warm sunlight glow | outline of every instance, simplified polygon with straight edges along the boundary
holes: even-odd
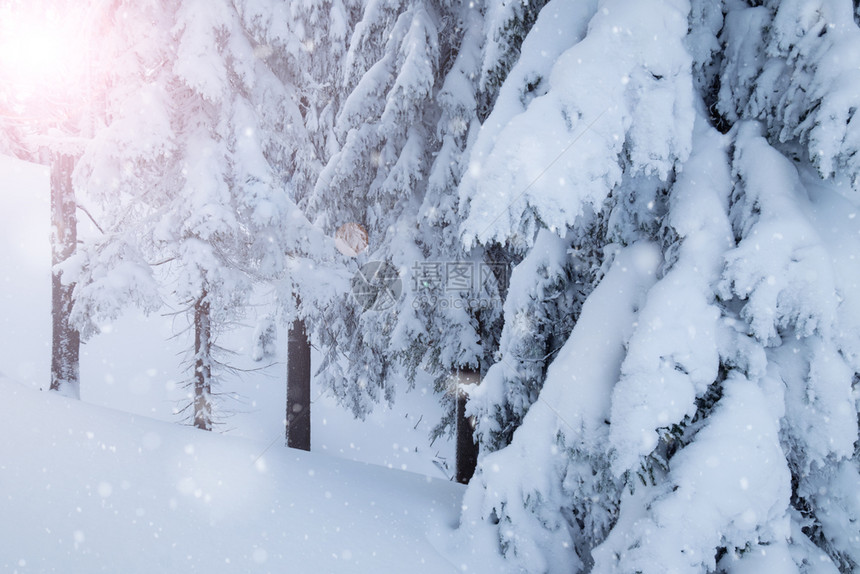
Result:
[[[32,100],[67,98],[78,91],[83,80],[84,43],[73,14],[62,14],[41,2],[6,3],[0,9],[0,88],[7,99],[11,98],[14,104],[19,104]]]

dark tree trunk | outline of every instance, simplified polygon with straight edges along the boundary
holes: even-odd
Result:
[[[456,438],[456,467],[455,480],[463,484],[467,484],[474,474],[477,465],[478,451],[478,446],[474,439],[474,417],[467,417],[465,411],[466,404],[468,397],[464,391],[459,388],[457,389]],[[458,384],[470,384],[479,382],[479,370],[460,369],[457,374]]]
[[[310,399],[311,357],[310,346],[304,321],[297,319],[291,325],[288,335],[286,429],[287,445],[290,447],[310,451],[311,420],[310,415]]]
[[[76,234],[76,205],[72,183],[72,174],[75,164],[75,158],[68,155],[52,154],[51,171],[52,253],[52,356],[50,389],[71,397],[80,398],[79,365],[80,333],[70,323],[74,284],[63,284],[60,272],[56,269],[57,265],[67,260],[75,251],[77,239]]]
[[[194,311],[195,345],[194,376],[193,425],[201,430],[212,431],[212,399],[211,395],[212,385],[212,336],[210,310],[207,291],[204,289],[200,298],[195,302]]]

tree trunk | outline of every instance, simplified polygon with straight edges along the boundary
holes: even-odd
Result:
[[[310,346],[304,321],[297,318],[291,325],[288,335],[287,396],[286,415],[286,434],[288,447],[310,451],[311,420],[310,415],[310,399],[311,357]]]
[[[212,431],[212,403],[211,399],[212,379],[212,362],[211,351],[212,339],[210,309],[207,292],[205,288],[200,298],[195,302],[194,309],[195,344],[194,381],[193,424],[197,428],[208,431]]]
[[[458,389],[456,399],[457,403],[456,424],[456,467],[455,480],[463,484],[467,484],[474,474],[477,465],[478,451],[478,446],[474,439],[474,417],[467,417],[465,411],[468,395],[460,388],[460,384],[470,384],[479,382],[479,370],[462,369],[457,372]]]
[[[60,271],[55,266],[65,261],[73,254],[76,248],[76,205],[72,183],[72,174],[75,164],[75,158],[68,155],[52,154],[51,170],[52,254],[52,356],[50,389],[70,397],[80,399],[79,364],[80,334],[70,323],[74,284],[63,285]]]

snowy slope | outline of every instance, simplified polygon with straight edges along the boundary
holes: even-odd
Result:
[[[462,488],[455,483],[311,453],[306,453],[210,433],[74,401],[0,379],[0,545],[0,571],[81,573],[224,572],[454,572],[468,566],[451,564],[436,549],[444,547],[459,519]]]

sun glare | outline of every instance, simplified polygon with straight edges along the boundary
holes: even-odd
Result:
[[[83,58],[80,37],[76,37],[71,14],[60,15],[56,10],[45,7],[38,2],[20,4],[14,3],[0,6],[0,83],[9,96],[20,102],[51,92],[56,93],[74,91],[75,82],[79,82]]]

